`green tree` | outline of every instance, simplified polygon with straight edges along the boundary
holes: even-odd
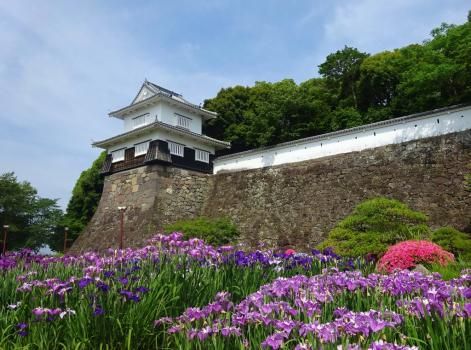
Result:
[[[351,107],[346,108],[341,108],[337,109],[332,113],[330,127],[331,131],[341,130],[343,129],[355,127],[363,124],[362,116],[359,111]]]
[[[274,144],[320,133],[330,130],[329,122],[330,104],[327,100],[330,96],[323,79],[311,79],[298,86],[292,79],[286,79],[276,83],[258,82],[252,87],[237,87],[221,90],[216,97],[205,101],[205,108],[218,112],[218,118],[209,121],[205,127],[205,132],[212,137],[225,139],[232,142],[231,153],[252,148]]]
[[[427,110],[460,102],[460,98],[456,89],[458,82],[457,80],[461,69],[461,65],[456,63],[451,59],[446,57],[442,52],[432,49],[428,46],[413,45],[401,50],[402,54],[409,62],[408,67],[401,72],[401,79],[397,87],[397,97],[392,103],[393,107],[396,111],[396,114],[405,114]]]
[[[102,152],[99,156],[93,163],[91,167],[83,171],[79,177],[73,189],[71,197],[67,206],[66,212],[59,225],[58,229],[61,234],[57,235],[50,244],[52,248],[58,251],[63,250],[63,234],[65,227],[69,227],[70,237],[72,240],[76,238],[80,232],[84,229],[93,216],[98,205],[103,190],[104,178],[100,173],[104,161],[106,157],[106,152]]]
[[[218,117],[211,120],[204,125],[204,132],[209,135],[219,139],[223,139],[231,142],[232,146],[232,152],[241,151],[248,148],[245,135],[246,131],[244,115],[249,106],[250,88],[248,87],[236,86],[225,89],[221,89],[215,98],[211,99],[205,100],[204,107],[218,113]]]
[[[382,52],[368,57],[363,60],[360,67],[359,83],[360,109],[366,111],[370,108],[383,108],[390,105],[397,94],[397,86],[400,80],[400,73],[402,69],[403,58],[400,51],[397,50],[392,52],[388,51]]]
[[[59,208],[55,199],[42,198],[37,195],[37,190],[28,182],[19,182],[13,172],[0,175],[0,227],[4,225],[9,225],[8,248],[10,250],[26,247],[38,249],[43,245],[49,243],[56,233],[56,228],[58,223],[62,217],[62,212]]]
[[[250,101],[250,108],[245,114],[248,126],[246,135],[249,145],[256,147],[275,144],[296,138],[299,138],[299,131],[298,127],[308,111],[309,107],[300,100],[297,95],[298,87],[294,81],[290,79],[286,79],[276,83],[258,82],[253,86]]]
[[[471,101],[471,23],[468,22],[460,26],[444,24],[432,31],[432,39],[426,41],[421,45],[412,45],[399,49],[405,63],[399,72],[400,82],[397,88],[397,98],[392,103],[397,114],[404,114]]]
[[[326,80],[333,91],[337,96],[338,104],[343,107],[350,107],[358,108],[358,82],[360,74],[360,67],[364,59],[370,56],[366,53],[361,52],[355,48],[345,46],[342,50],[339,50],[334,53],[328,55],[325,62],[319,65],[319,72]]]
[[[363,201],[354,209],[352,213],[334,227],[330,232],[326,240],[319,245],[320,250],[331,246],[337,254],[354,257],[369,254],[381,255],[391,245],[403,240],[414,238],[429,237],[429,229],[426,224],[427,218],[424,214],[410,209],[407,205],[396,200],[381,197]]]

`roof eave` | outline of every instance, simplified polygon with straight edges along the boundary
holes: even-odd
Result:
[[[181,135],[198,140],[200,142],[212,145],[216,148],[221,149],[225,149],[230,148],[231,145],[230,142],[223,141],[210,138],[204,135],[200,135],[185,131],[169,125],[159,122],[154,122],[154,123],[135,129],[123,134],[107,139],[101,141],[97,141],[91,144],[95,147],[106,149],[115,144],[119,142],[136,136],[142,134],[146,134],[146,133],[156,129],[163,129]]]
[[[173,103],[177,105],[183,106],[185,108],[189,108],[195,111],[199,114],[206,120],[217,118],[218,114],[216,112],[210,111],[192,104],[185,103],[171,98],[161,93],[156,93],[156,94],[146,99],[111,112],[107,115],[110,117],[114,117],[120,119],[124,119],[126,112],[131,112],[134,108],[138,109],[158,102],[162,100]]]

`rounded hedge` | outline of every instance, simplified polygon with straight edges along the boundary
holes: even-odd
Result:
[[[216,246],[227,244],[232,242],[239,237],[239,232],[235,224],[229,218],[217,218],[197,217],[199,218],[178,221],[173,224],[164,227],[164,233],[182,232],[185,239],[194,238],[198,238],[202,239],[209,244]]]
[[[353,257],[362,256],[369,254],[380,256],[386,251],[388,247],[400,241],[411,239],[418,239],[430,236],[430,230],[426,224],[427,220],[427,216],[420,212],[412,210],[405,204],[397,200],[379,197],[362,202],[353,210],[352,214],[348,216],[334,227],[328,235],[327,239],[318,246],[318,249],[333,248],[336,253],[340,255]]]
[[[444,266],[455,260],[453,254],[446,251],[441,247],[433,242],[422,240],[409,240],[392,245],[381,258],[378,263],[377,269],[381,272],[392,272],[395,270],[409,269],[414,267],[418,264],[438,264]]]

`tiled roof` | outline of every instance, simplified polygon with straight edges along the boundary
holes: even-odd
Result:
[[[406,121],[424,118],[434,114],[456,111],[470,107],[471,104],[460,104],[447,107],[416,113],[409,115],[392,119],[385,120],[374,123],[359,126],[347,129],[340,130],[328,133],[317,135],[285,142],[269,146],[267,146],[217,157],[217,160],[222,160],[234,158],[245,155],[292,145],[301,144],[305,142],[320,141],[334,137],[352,134],[361,131],[365,131],[388,125],[397,125]]]
[[[129,109],[133,107],[137,107],[141,105],[144,105],[156,97],[162,97],[174,101],[178,103],[197,110],[205,115],[210,118],[213,118],[217,116],[217,113],[212,111],[207,110],[198,105],[194,104],[183,98],[184,97],[180,94],[157,85],[146,80],[143,85],[153,92],[155,94],[136,103],[132,103],[127,106],[111,112],[108,114],[111,116],[117,116]]]
[[[159,121],[156,121],[152,123],[132,130],[112,137],[104,140],[93,142],[93,146],[102,148],[105,147],[111,143],[130,136],[134,136],[138,134],[145,133],[154,129],[162,129],[172,131],[177,133],[181,135],[185,135],[199,140],[205,143],[226,148],[230,148],[230,143],[225,141],[218,140],[201,134],[195,133],[186,129],[180,127],[167,124]]]

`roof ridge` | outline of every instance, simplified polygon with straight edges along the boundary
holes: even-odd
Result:
[[[206,114],[208,116],[213,118],[217,116],[217,113],[206,109],[200,106],[195,104],[188,101],[182,97],[175,96],[168,93],[164,91],[158,91],[153,95],[148,98],[129,105],[114,111],[107,113],[111,117],[116,116],[113,114],[119,113],[131,107],[135,107],[143,103],[147,103],[147,102],[155,97],[162,96],[160,97],[166,98],[181,104],[188,106]],[[147,85],[154,91],[156,90],[151,85]]]
[[[160,92],[168,93],[170,95],[179,97],[183,97],[182,94],[176,92],[169,89],[163,87],[152,82],[146,80],[145,83],[149,85],[154,89],[156,89]]]

